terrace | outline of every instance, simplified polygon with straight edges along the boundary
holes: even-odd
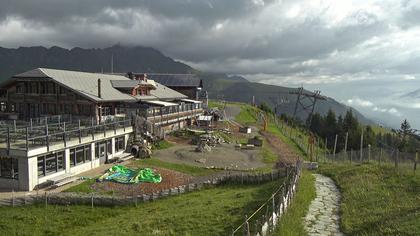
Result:
[[[61,116],[56,116],[42,119],[32,120],[28,122],[22,121],[1,122],[3,123],[0,127],[0,155],[11,156],[30,156],[61,149],[92,141],[101,140],[118,135],[132,132],[132,125],[130,119],[123,117],[115,117],[98,123],[95,118],[77,120],[65,119]]]
[[[189,103],[185,103],[179,104],[167,102],[149,101],[149,107],[144,110],[143,116],[147,117],[147,119],[156,125],[163,125],[180,121],[181,120],[190,119],[199,115],[203,113],[202,104],[201,102],[196,101]],[[188,101],[193,101],[192,99]]]

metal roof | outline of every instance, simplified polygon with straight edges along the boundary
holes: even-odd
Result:
[[[197,104],[202,103],[202,101],[187,99],[180,99],[180,100],[185,102]]]
[[[114,88],[133,88],[139,84],[139,82],[135,80],[111,80],[111,83]]]
[[[131,96],[131,95],[120,91],[113,87],[113,81],[120,81],[116,83],[130,84],[134,82],[125,76],[120,75],[104,74],[72,71],[42,68],[38,68],[33,70],[22,73],[15,76],[12,78],[50,78],[58,83],[95,101],[118,101],[152,99],[150,98],[159,99],[172,99],[186,98],[187,96],[173,90],[157,83],[156,84],[156,90],[151,90],[151,96]],[[101,79],[101,98],[98,97],[98,79]],[[138,85],[138,81],[135,81]]]
[[[142,101],[142,102],[154,105],[163,106],[178,106],[178,104],[176,103],[167,102],[161,101],[152,100],[148,101]]]
[[[146,73],[148,78],[153,80],[159,83],[169,87],[200,87],[200,79],[194,74],[166,74],[150,73]]]

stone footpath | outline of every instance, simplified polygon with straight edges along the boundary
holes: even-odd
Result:
[[[316,178],[315,184],[316,186],[316,197],[311,203],[309,207],[309,211],[304,219],[305,223],[305,228],[309,235],[317,236],[320,235],[324,236],[335,235],[344,235],[340,232],[339,225],[339,205],[340,193],[333,181],[333,180],[328,177],[317,174],[313,174]]]

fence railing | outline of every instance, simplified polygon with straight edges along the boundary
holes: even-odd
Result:
[[[202,189],[207,187],[226,184],[259,184],[278,180],[292,174],[292,170],[284,171],[283,168],[264,173],[249,173],[230,171],[215,177],[210,177],[197,183],[189,183],[151,193],[135,194],[129,194],[122,196],[114,193],[110,194],[94,193],[64,192],[46,192],[30,194],[26,194],[22,196],[15,196],[13,191],[11,198],[4,199],[0,200],[0,205],[7,206],[19,206],[32,204],[59,205],[90,205],[91,207],[98,206],[134,205],[137,205],[137,203],[150,201],[165,197],[181,194]]]
[[[99,123],[93,119],[73,120],[73,123],[62,122],[58,123],[52,123],[41,126],[28,126],[24,128],[15,128],[7,127],[0,131],[0,148],[4,148],[8,151],[13,150],[23,150],[27,151],[41,147],[46,147],[49,151],[49,147],[55,144],[62,144],[65,148],[69,142],[74,141],[81,143],[84,138],[89,137],[93,140],[99,137],[106,137],[107,132],[114,131],[131,127],[131,119],[123,118],[116,118],[112,120],[107,120]]]
[[[301,172],[301,163],[300,161],[294,166],[287,168],[287,174],[285,179],[280,184],[277,190],[272,193],[271,197],[256,210],[248,215],[244,216],[245,220],[237,227],[233,230],[231,235],[266,235],[271,232],[273,232],[276,227],[278,222],[289,206],[296,191],[297,185]]]

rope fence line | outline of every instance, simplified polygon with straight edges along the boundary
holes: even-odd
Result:
[[[270,198],[269,198],[259,207],[253,212],[249,216],[245,215],[245,220],[232,231],[232,236],[242,234],[247,236],[254,235],[266,235],[274,231],[279,220],[289,206],[297,189],[297,184],[301,174],[301,168],[302,164],[299,160],[295,166],[288,167],[286,177],[281,183],[278,189],[272,193]]]

